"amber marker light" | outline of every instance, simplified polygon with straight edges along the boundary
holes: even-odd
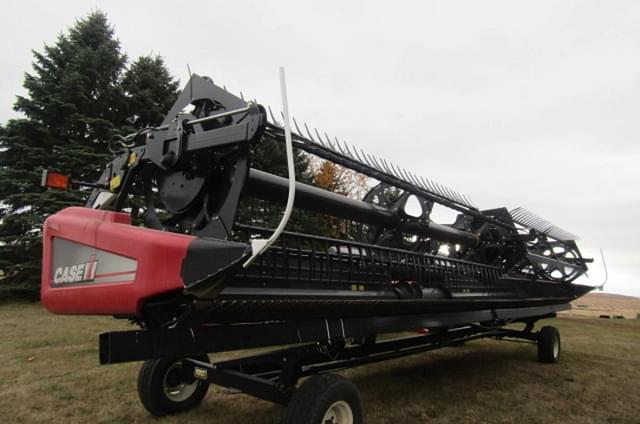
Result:
[[[42,176],[41,186],[56,189],[67,190],[69,187],[69,177],[63,174],[56,172],[52,172],[44,169]]]

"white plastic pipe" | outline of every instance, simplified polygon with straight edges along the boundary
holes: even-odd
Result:
[[[248,267],[252,262],[272,245],[278,238],[284,230],[292,213],[295,197],[295,171],[292,142],[290,123],[289,115],[284,67],[280,67],[279,70],[283,116],[284,120],[285,140],[286,153],[289,185],[287,202],[283,216],[278,226],[272,235],[267,239],[251,239],[252,255],[243,265],[244,268]]]
[[[595,287],[599,290],[602,291],[608,280],[608,271],[604,255],[603,250],[604,249],[600,248],[600,253],[604,270],[605,276],[603,283]]]

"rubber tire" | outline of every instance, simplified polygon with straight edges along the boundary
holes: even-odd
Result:
[[[137,385],[139,398],[146,410],[153,415],[159,417],[188,410],[195,407],[200,404],[206,395],[209,388],[209,383],[204,381],[198,380],[198,386],[193,394],[188,398],[182,401],[178,402],[172,400],[167,397],[164,391],[164,378],[170,366],[180,359],[172,358],[162,358],[160,359],[146,360],[141,367],[139,372]],[[190,357],[197,360],[209,363],[209,359],[207,355],[195,355]]]
[[[556,363],[559,361],[561,350],[560,334],[557,328],[552,326],[546,326],[539,330],[537,343],[538,347],[538,360],[542,363]],[[557,355],[554,351],[557,343]]]
[[[343,401],[349,404],[353,414],[354,424],[362,424],[363,422],[361,398],[357,387],[350,381],[335,374],[322,374],[313,376],[306,380],[301,386],[293,395],[288,405],[283,423],[288,424],[321,424],[325,414],[331,405],[338,401]]]

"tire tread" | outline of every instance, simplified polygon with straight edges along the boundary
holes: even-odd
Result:
[[[337,400],[343,400],[348,402],[352,409],[354,417],[354,424],[362,424],[362,415],[361,400],[356,386],[350,381],[335,374],[319,374],[311,377],[295,392],[287,408],[284,420],[284,424],[319,424],[329,406]]]
[[[538,335],[538,358],[539,362],[549,364],[558,362],[561,351],[560,334],[556,327],[550,326],[543,326]],[[558,357],[554,357],[553,351],[556,341],[558,344]]]
[[[145,361],[139,371],[137,385],[138,394],[141,402],[147,411],[153,415],[159,417],[187,410],[197,406],[205,397],[210,385],[201,383],[195,393],[189,398],[181,402],[174,402],[168,399],[164,394],[164,376],[169,366],[178,359],[160,358]],[[194,359],[209,362],[208,356],[204,355],[193,356]]]

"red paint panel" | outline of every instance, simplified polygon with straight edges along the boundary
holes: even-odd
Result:
[[[180,275],[182,263],[190,243],[196,237],[131,226],[129,214],[79,207],[72,207],[63,210],[45,220],[43,238],[43,263],[41,281],[41,295],[43,304],[50,311],[63,314],[136,315],[140,312],[143,300],[151,296],[184,288],[183,282]],[[136,280],[112,283],[89,282],[85,284],[69,285],[56,285],[52,283],[53,237],[58,237],[93,248],[137,260]]]

